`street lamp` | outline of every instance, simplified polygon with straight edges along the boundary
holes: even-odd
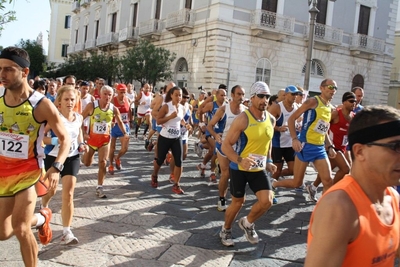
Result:
[[[312,55],[314,43],[315,27],[316,17],[319,12],[317,8],[318,0],[308,0],[308,3],[309,7],[312,3],[312,6],[309,11],[310,15],[310,18],[309,35],[307,52],[306,61],[306,66],[304,84],[304,89],[308,91],[309,89],[310,77],[312,61]],[[337,0],[328,0],[334,2]]]

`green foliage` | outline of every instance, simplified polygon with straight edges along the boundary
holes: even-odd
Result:
[[[45,71],[46,65],[46,56],[44,55],[44,51],[41,45],[40,45],[35,41],[29,40],[25,40],[21,39],[19,43],[16,46],[23,49],[27,51],[29,55],[31,64],[30,65],[30,76],[33,77],[40,75]]]
[[[140,40],[136,47],[127,50],[126,54],[121,58],[120,63],[122,65],[119,69],[121,70],[121,74],[127,81],[135,80],[139,81],[143,84],[148,83],[155,85],[159,81],[164,81],[172,77],[172,73],[170,66],[176,57],[175,53],[172,53],[168,50],[161,47],[157,47],[145,40]]]
[[[8,11],[4,13],[3,12],[3,11],[5,8],[4,4],[7,2],[7,0],[0,0],[0,37],[2,32],[2,31],[4,28],[4,27],[6,24],[16,20],[16,12],[14,11]],[[8,2],[11,4],[12,0],[9,0]]]

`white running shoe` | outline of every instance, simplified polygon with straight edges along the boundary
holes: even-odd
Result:
[[[72,232],[68,232],[68,233],[63,235],[61,241],[62,244],[67,245],[71,245],[78,244],[79,242],[79,240],[74,236]]]

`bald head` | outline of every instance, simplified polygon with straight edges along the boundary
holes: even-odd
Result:
[[[169,82],[165,89],[165,93],[166,93],[172,88],[176,86],[174,82],[170,82],[170,84]]]

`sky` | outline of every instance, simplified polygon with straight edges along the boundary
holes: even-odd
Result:
[[[16,11],[17,20],[5,25],[5,28],[2,32],[0,38],[0,45],[4,47],[11,46],[18,44],[21,39],[28,40],[35,40],[41,31],[43,35],[43,49],[45,50],[45,54],[47,55],[48,45],[48,33],[50,21],[50,1],[46,0],[13,0],[12,4],[5,4],[5,9],[0,13],[4,13],[11,10]]]

